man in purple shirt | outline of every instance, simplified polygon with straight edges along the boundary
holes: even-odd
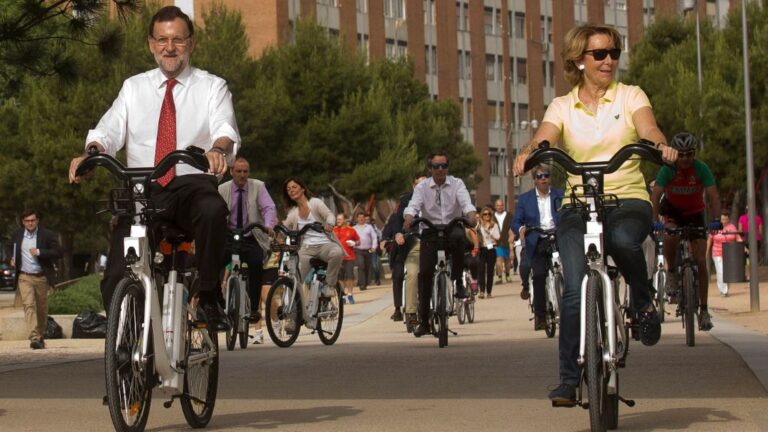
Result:
[[[359,212],[356,217],[357,223],[354,227],[360,239],[360,243],[355,246],[355,254],[358,271],[358,284],[361,291],[366,290],[370,280],[370,275],[372,267],[372,255],[376,250],[378,243],[377,235],[372,226],[365,221],[367,213]]]
[[[218,186],[218,191],[226,203],[230,213],[227,226],[231,229],[241,229],[252,223],[259,223],[270,229],[274,227],[277,222],[275,205],[263,181],[249,178],[249,162],[244,158],[238,155],[230,171],[233,179]],[[241,258],[248,264],[248,290],[254,319],[258,319],[264,257],[265,251],[269,250],[269,237],[260,230],[256,229],[251,232],[245,234],[242,244]],[[226,254],[228,260],[231,255],[231,248],[228,245]]]

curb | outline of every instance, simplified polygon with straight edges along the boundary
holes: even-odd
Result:
[[[713,314],[718,317],[717,324],[709,333],[720,342],[730,347],[737,352],[760,382],[765,390],[768,391],[768,335],[749,329],[734,323],[719,315]]]

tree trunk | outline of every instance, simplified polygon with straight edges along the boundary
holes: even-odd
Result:
[[[71,269],[72,271],[73,256],[74,234],[70,233],[60,234],[59,235],[62,253],[61,266],[59,270],[59,282],[70,280],[72,277]]]

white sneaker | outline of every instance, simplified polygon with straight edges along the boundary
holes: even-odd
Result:
[[[261,329],[258,329],[258,331],[257,329],[252,337],[253,339],[253,344],[262,344],[264,343],[263,330]],[[278,323],[279,326],[279,320],[277,323]]]

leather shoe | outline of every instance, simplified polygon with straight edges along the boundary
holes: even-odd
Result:
[[[32,340],[30,344],[30,348],[36,350],[45,348],[45,343],[40,340],[34,339],[36,340]]]
[[[203,304],[202,307],[203,316],[198,318],[202,321],[207,322],[209,328],[215,331],[226,331],[231,328],[231,324],[223,309],[221,307],[217,302]]]
[[[431,333],[431,331],[428,324],[422,323],[413,331],[414,336],[418,338],[420,337]]]
[[[568,384],[561,384],[549,393],[549,398],[551,401],[553,407],[572,407],[576,405],[576,387]]]
[[[547,328],[547,325],[545,316],[537,314],[534,319],[535,325],[535,331],[544,330]]]
[[[523,288],[520,293],[520,295],[521,299],[526,300],[527,300],[530,298],[530,294],[529,289]]]
[[[403,321],[403,315],[400,309],[395,309],[395,311],[391,316],[390,318],[394,321],[396,322],[400,322]]]

